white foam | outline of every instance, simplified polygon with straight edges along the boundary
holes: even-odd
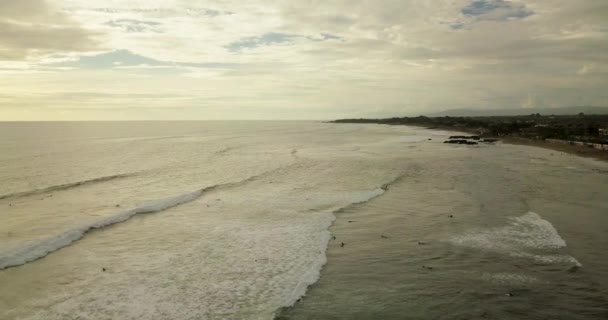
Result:
[[[125,221],[138,214],[158,212],[173,207],[192,201],[200,197],[206,189],[197,191],[147,203],[139,207],[126,211],[120,212],[107,218],[100,220],[88,225],[81,226],[65,232],[59,235],[34,243],[30,243],[5,253],[0,253],[0,270],[10,267],[18,266],[39,259],[72,243],[80,239],[88,232],[94,229],[98,229]]]
[[[489,281],[498,283],[503,284],[521,284],[532,283],[538,281],[538,279],[534,277],[523,274],[513,273],[482,273],[482,279]]]
[[[326,252],[331,236],[330,231],[325,231],[322,236],[320,252],[316,260],[310,262],[310,269],[301,276],[299,281],[290,294],[286,296],[284,301],[281,306],[284,307],[289,307],[294,305],[296,301],[306,293],[308,287],[319,280],[322,268],[327,262]],[[328,229],[333,221],[335,220],[335,216],[332,214],[331,219],[326,222],[325,228]]]
[[[331,240],[329,228],[340,210],[379,197],[390,186],[384,185],[375,189],[338,193],[317,199],[323,202],[314,210],[309,210],[312,201],[300,202],[295,201],[300,195],[296,192],[278,198],[292,203],[291,207],[270,207],[274,192],[251,192],[252,188],[232,190],[220,189],[214,198],[222,198],[221,204],[209,207],[202,205],[185,206],[157,217],[142,234],[142,238],[161,235],[134,248],[129,248],[128,254],[104,255],[102,263],[95,249],[100,249],[101,237],[92,237],[87,245],[94,251],[84,250],[84,257],[68,257],[74,260],[87,276],[86,286],[96,290],[82,290],[83,282],[68,282],[64,288],[69,298],[41,297],[36,303],[51,304],[43,313],[45,319],[63,319],[69,315],[83,313],[95,318],[112,317],[118,319],[154,319],[164,315],[177,319],[198,318],[273,319],[278,308],[291,306],[306,293],[308,287],[318,281],[322,268],[327,262],[326,251]],[[138,213],[153,212],[167,208],[172,204],[197,198],[196,193],[155,202],[139,207]],[[137,224],[127,224],[122,231],[111,235],[116,242],[121,243],[141,227]],[[63,240],[66,246],[83,235],[77,232]],[[274,184],[259,182],[269,190],[282,188]],[[100,228],[113,222],[109,219],[105,219],[95,224]],[[32,266],[35,270],[48,261],[52,266],[55,262],[50,259]],[[113,219],[128,219],[129,214],[124,212]],[[96,271],[101,266],[111,266],[106,273]],[[183,236],[172,233],[177,225]],[[202,210],[209,211],[204,215],[197,214]],[[168,246],[160,250],[158,243]],[[172,238],[163,235],[172,234]]]
[[[395,179],[385,184],[380,188],[371,191],[359,192],[352,192],[350,198],[351,203],[349,205],[335,209],[331,213],[331,218],[322,222],[323,225],[319,228],[325,230],[322,235],[321,238],[318,257],[314,260],[309,262],[310,267],[308,271],[302,274],[298,283],[291,292],[290,294],[285,297],[285,301],[281,305],[281,307],[292,307],[297,301],[299,299],[306,294],[307,288],[319,280],[322,268],[327,262],[327,258],[326,253],[331,236],[329,229],[336,218],[335,214],[350,207],[370,201],[384,194],[390,185],[398,181],[400,177],[396,177]]]
[[[451,239],[451,242],[468,247],[499,252],[503,252],[515,257],[530,258],[545,263],[571,263],[581,267],[581,264],[575,258],[565,254],[556,253],[555,251],[567,247],[566,242],[550,222],[545,220],[536,213],[529,212],[519,217],[511,218],[509,224],[503,227],[478,230]]]
[[[72,243],[80,239],[88,232],[95,229],[99,229],[125,221],[138,214],[151,213],[162,211],[194,200],[200,197],[204,193],[219,188],[235,187],[248,182],[254,181],[262,176],[270,174],[281,168],[267,171],[257,175],[251,176],[243,180],[210,186],[196,191],[160,200],[150,201],[138,207],[127,211],[123,211],[104,219],[66,231],[60,235],[54,236],[44,240],[33,243],[29,243],[17,248],[4,253],[0,252],[0,270],[10,267],[18,266],[39,259]]]
[[[506,231],[506,235],[511,236],[514,241],[518,242],[522,245],[530,248],[549,249],[556,249],[566,247],[566,242],[558,233],[552,224],[548,221],[543,219],[536,213],[532,212],[528,212],[528,213],[520,217],[513,218],[513,224],[502,231]]]
[[[532,259],[544,264],[555,264],[553,263],[571,264],[580,267],[583,265],[575,258],[569,255],[561,254],[533,254],[522,252],[514,252],[510,254],[515,257],[519,257]]]

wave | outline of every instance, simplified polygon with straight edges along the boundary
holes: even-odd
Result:
[[[133,174],[121,174],[117,175],[106,176],[87,180],[85,180],[52,186],[44,188],[25,191],[2,195],[0,195],[0,200],[12,198],[26,197],[27,196],[42,194],[46,193],[74,188],[85,185],[109,181],[117,179],[125,178],[135,175]]]
[[[138,214],[151,213],[162,211],[194,200],[200,197],[203,193],[216,187],[216,185],[208,188],[185,194],[149,203],[141,206],[98,221],[91,224],[76,228],[54,237],[32,244],[17,249],[5,254],[0,255],[0,270],[25,264],[44,257],[51,253],[69,245],[74,242],[84,237],[85,234],[95,229],[99,229],[125,221]]]
[[[164,199],[150,202],[139,207],[126,211],[122,211],[117,214],[90,224],[67,231],[62,234],[13,250],[7,253],[0,253],[0,270],[21,265],[43,258],[49,254],[67,246],[84,237],[85,234],[96,229],[101,229],[119,223],[123,222],[138,214],[153,213],[158,212],[178,206],[195,200],[199,198],[207,192],[219,189],[234,188],[253,181],[285,168],[281,167],[238,181],[214,185],[192,192],[187,193]],[[118,176],[112,176],[89,180],[71,184],[67,188],[85,183],[104,181],[126,176],[125,174]],[[54,188],[61,187],[56,185]]]
[[[322,267],[327,263],[327,256],[326,254],[331,236],[329,229],[335,220],[336,218],[336,214],[339,214],[354,207],[367,203],[381,196],[386,193],[391,185],[398,182],[406,176],[404,175],[400,175],[370,192],[369,192],[359,200],[357,200],[347,205],[331,211],[332,217],[331,221],[327,226],[327,230],[323,242],[324,244],[320,255],[319,260],[313,262],[309,271],[302,275],[302,279],[285,299],[280,308],[272,315],[271,319],[277,319],[277,316],[283,309],[292,307],[301,297],[305,296],[307,290],[309,286],[317,282],[320,279]]]
[[[581,268],[582,264],[573,257],[560,251],[567,246],[566,242],[559,234],[553,225],[536,213],[529,212],[519,217],[510,218],[509,222],[506,226],[482,230],[478,230],[452,238],[450,242],[467,247],[504,253],[514,257],[527,258],[535,260],[541,263],[559,263],[572,264]]]

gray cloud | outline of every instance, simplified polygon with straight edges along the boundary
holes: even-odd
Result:
[[[322,33],[321,36],[322,40],[338,40],[343,41],[346,40],[342,37],[327,33]]]
[[[115,28],[119,28],[128,33],[146,33],[148,32],[159,33],[163,31],[159,28],[163,23],[152,21],[143,21],[132,19],[119,19],[106,22],[105,25]]]
[[[232,52],[240,52],[244,49],[252,49],[264,46],[268,46],[280,44],[285,45],[293,45],[297,40],[319,41],[344,40],[344,38],[339,36],[327,33],[322,33],[318,36],[306,36],[294,34],[276,33],[268,33],[255,37],[247,37],[231,43],[225,46],[225,48]]]
[[[232,15],[234,12],[207,8],[189,6],[179,7],[172,6],[166,7],[134,7],[126,5],[127,6],[99,7],[73,7],[69,9],[72,11],[76,11],[80,10],[85,11],[91,11],[100,13],[115,14],[142,14],[157,17],[171,17],[180,16],[201,17],[206,16],[211,18],[226,15]]]
[[[210,9],[204,9],[204,15],[211,16],[209,17],[214,17],[222,15],[229,15],[233,13],[229,12],[223,12],[218,10]]]
[[[450,24],[450,28],[453,30],[460,30],[465,28],[465,24],[460,22],[455,22]]]
[[[295,39],[299,38],[299,36],[295,35],[279,33],[269,33],[256,37],[251,37],[243,38],[235,42],[233,42],[225,46],[225,48],[232,52],[239,52],[244,49],[251,49],[256,48],[262,46],[267,46],[277,44],[292,44]]]
[[[21,0],[17,1],[3,0],[0,4],[0,60],[17,60],[24,59],[31,53],[35,51],[39,54],[67,51],[84,51],[94,49],[97,45],[94,39],[95,34],[82,28],[51,6],[44,0]]]

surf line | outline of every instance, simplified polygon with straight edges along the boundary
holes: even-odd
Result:
[[[384,195],[392,185],[400,181],[407,176],[405,173],[397,176],[388,182],[383,184],[378,188],[373,191],[375,191],[371,196],[366,199],[348,204],[330,212],[333,217],[331,221],[327,226],[325,241],[325,249],[320,254],[322,255],[315,265],[307,272],[303,274],[301,279],[297,284],[278,309],[273,313],[273,319],[277,319],[282,310],[293,307],[295,303],[300,301],[305,294],[309,286],[317,282],[320,278],[322,269],[327,262],[327,251],[330,239],[332,239],[329,229],[333,224],[336,219],[336,215],[356,206],[369,202]]]
[[[226,189],[238,187],[251,182],[278,171],[284,167],[279,167],[247,178],[239,181],[214,185],[188,193],[182,194],[168,198],[152,201],[132,209],[124,211],[104,219],[82,226],[69,230],[61,234],[30,244],[0,254],[0,270],[19,266],[45,257],[52,253],[70,245],[75,242],[81,239],[89,232],[93,230],[102,229],[126,221],[139,214],[157,213],[172,208],[194,201],[209,192],[221,189]]]

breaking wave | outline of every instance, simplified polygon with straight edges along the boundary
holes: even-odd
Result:
[[[331,236],[329,229],[335,220],[337,215],[356,206],[364,204],[381,196],[387,192],[390,186],[404,178],[404,176],[398,176],[390,181],[371,191],[359,195],[360,198],[353,199],[353,202],[347,205],[331,211],[331,219],[327,222],[326,229],[320,250],[319,259],[312,262],[310,268],[302,277],[300,281],[282,303],[282,307],[277,310],[271,319],[275,319],[277,314],[284,308],[291,308],[299,299],[305,295],[308,288],[319,280],[323,266],[327,263],[327,250]]]
[[[125,178],[135,175],[133,174],[121,174],[117,175],[106,176],[87,180],[57,185],[44,188],[25,191],[13,193],[2,195],[0,195],[0,200],[12,198],[16,198],[47,193],[55,191],[67,190],[68,189],[75,188],[80,186],[109,181],[117,179]]]
[[[510,223],[503,227],[480,230],[465,234],[451,239],[451,242],[462,246],[492,251],[505,253],[514,257],[529,258],[537,261],[541,263],[564,263],[573,264],[577,266],[583,266],[574,257],[560,252],[561,249],[566,247],[566,242],[550,222],[544,219],[534,212],[529,212],[520,217],[510,218]]]
[[[107,218],[94,222],[94,223],[69,230],[59,235],[0,254],[0,270],[25,264],[44,257],[51,253],[69,245],[83,237],[87,233],[96,229],[101,229],[119,223],[123,222],[138,214],[153,213],[158,212],[178,206],[195,200],[201,197],[204,193],[221,188],[233,188],[253,181],[276,172],[286,167],[280,167],[247,178],[243,180],[214,185],[192,192],[183,194],[168,198],[149,202],[143,205],[130,210],[120,212]],[[53,190],[58,190],[58,188],[69,188],[88,183],[111,180],[128,175],[118,175],[83,181],[67,185],[55,186]],[[50,188],[40,189],[39,192],[47,192]]]
[[[57,236],[34,243],[0,255],[0,270],[11,267],[19,266],[44,257],[51,253],[69,245],[74,242],[80,239],[87,233],[92,230],[99,229],[125,221],[138,214],[159,212],[194,200],[200,197],[206,191],[215,187],[213,187],[149,203],[133,209],[119,213],[113,216],[100,220],[89,225],[82,226],[68,231]]]

